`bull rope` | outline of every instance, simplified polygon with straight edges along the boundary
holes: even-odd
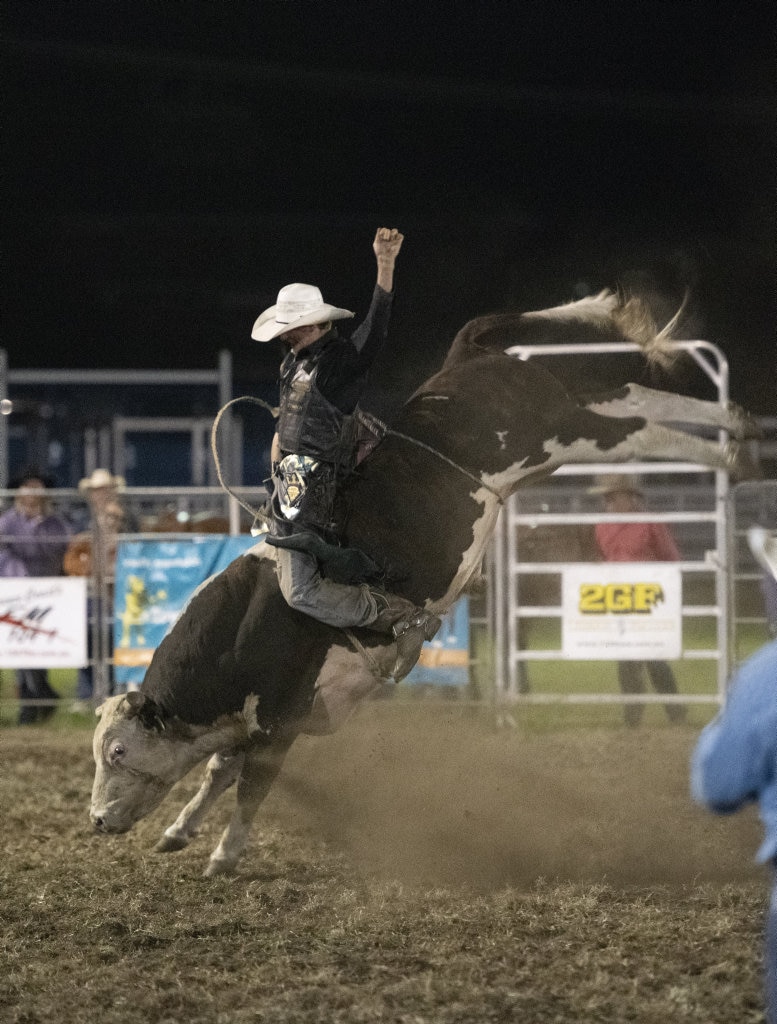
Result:
[[[270,523],[270,518],[260,509],[255,509],[237,495],[224,481],[217,446],[217,431],[223,415],[231,406],[241,402],[247,402],[258,405],[270,412],[274,419],[278,417],[279,409],[260,399],[250,396],[243,396],[232,399],[220,409],[215,418],[211,430],[211,448],[218,479],[222,489],[235,499],[241,507],[251,515],[255,524],[257,520],[261,520],[265,523]]]
[[[494,495],[497,499],[500,505],[504,505],[504,500],[498,491],[486,483],[480,478],[466,469],[431,446],[417,439],[390,428],[386,427],[386,434],[399,438],[408,442],[427,451],[446,463]]]
[[[353,646],[357,653],[361,654],[365,661],[373,676],[382,682],[386,682],[386,678],[382,673],[379,665],[370,652],[361,642],[349,627],[340,627],[342,631]]]

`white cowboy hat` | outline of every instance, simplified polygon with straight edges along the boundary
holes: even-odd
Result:
[[[615,493],[630,493],[642,495],[642,491],[639,480],[636,476],[625,474],[607,474],[596,478],[596,483],[588,489],[587,493],[591,495],[607,495]]]
[[[759,526],[751,526],[747,532],[747,539],[751,552],[762,568],[777,579],[777,532],[771,532]]]
[[[321,292],[317,287],[300,283],[293,283],[282,288],[278,294],[276,304],[265,310],[256,321],[250,334],[253,339],[262,342],[267,342],[293,328],[353,317],[353,312],[324,303]]]
[[[105,488],[122,488],[125,484],[124,478],[119,476],[112,476],[108,470],[101,468],[96,468],[89,477],[82,479],[79,483],[78,488],[81,492],[94,489]]]

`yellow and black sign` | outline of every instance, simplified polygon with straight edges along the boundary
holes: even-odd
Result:
[[[602,563],[597,565],[569,564],[562,572],[562,651],[565,658],[598,660],[667,660],[679,657],[682,649],[682,580],[680,567],[674,563]]]
[[[619,614],[649,614],[654,607],[665,600],[664,590],[659,582],[636,582],[596,583],[580,583],[578,609],[581,614],[599,615],[608,613]]]

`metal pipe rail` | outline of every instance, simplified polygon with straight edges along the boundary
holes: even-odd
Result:
[[[682,573],[706,573],[714,575],[715,604],[684,606],[682,616],[714,619],[717,638],[716,650],[685,649],[682,657],[689,660],[709,659],[716,664],[717,689],[715,695],[683,695],[681,699],[698,702],[723,702],[730,665],[732,619],[729,611],[733,597],[733,578],[731,562],[732,534],[729,512],[729,480],[726,472],[689,462],[637,462],[617,465],[593,462],[585,465],[564,465],[552,475],[560,477],[588,476],[606,473],[689,476],[714,473],[714,491],[711,508],[692,512],[652,512],[623,515],[547,510],[528,512],[520,511],[520,489],[510,500],[502,513],[493,546],[494,572],[491,585],[492,625],[495,641],[496,674],[494,703],[498,706],[511,701],[549,703],[625,702],[621,694],[519,694],[517,671],[524,662],[562,660],[560,650],[520,650],[518,640],[518,625],[522,619],[560,617],[561,608],[546,606],[521,607],[517,591],[521,575],[561,572],[566,563],[521,563],[518,556],[517,527],[588,525],[604,522],[664,522],[678,524],[708,524],[714,528],[714,546],[705,553],[704,562],[679,562]],[[728,363],[720,349],[705,340],[670,342],[672,348],[686,352],[716,389],[720,405],[728,403]],[[548,345],[514,346],[507,352],[524,360],[537,356],[594,355],[613,357],[620,353],[641,353],[638,344],[610,342],[592,345]],[[633,699],[646,702],[668,702],[645,693]],[[728,439],[725,430],[716,432],[721,445]]]

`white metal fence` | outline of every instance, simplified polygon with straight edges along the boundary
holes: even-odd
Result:
[[[234,497],[215,487],[181,487],[177,488],[125,488],[116,496],[125,513],[127,525],[113,540],[194,540],[204,532],[236,535],[251,532],[251,516],[239,505],[238,498],[251,508],[259,508],[267,495],[263,488],[234,488]],[[97,522],[92,520],[84,495],[73,489],[48,489],[45,494],[52,511],[64,520],[70,530],[66,536],[47,538],[60,549],[81,536],[88,536],[93,555],[91,571],[87,575],[87,623],[89,658],[94,698],[108,695],[112,687],[114,619],[113,575],[110,561],[98,555],[108,544]],[[13,490],[0,490],[0,512],[11,507],[17,492]],[[12,688],[4,684],[3,701],[16,700]],[[5,541],[13,541],[19,538],[0,536],[0,549]],[[7,668],[3,674],[5,684],[12,672]],[[4,669],[2,651],[0,645],[0,669]]]
[[[623,472],[640,471],[652,511],[640,517],[628,514],[629,522],[639,518],[670,523],[683,553],[681,568],[689,597],[682,611],[686,619],[708,618],[714,624],[715,647],[684,650],[683,658],[709,660],[716,685],[707,695],[680,695],[679,701],[717,702],[724,692],[730,662],[739,656],[731,638],[740,627],[762,628],[765,616],[759,593],[760,573],[746,545],[746,529],[755,523],[777,530],[777,480],[738,484],[722,500],[718,476],[700,467],[653,463],[618,467]],[[521,628],[534,620],[559,617],[558,582],[563,566],[578,559],[567,557],[582,531],[605,519],[586,492],[589,477],[600,471],[614,472],[613,466],[566,467],[546,483],[519,491],[504,510],[489,557],[488,591],[484,614],[473,617],[472,628],[486,631],[494,652],[494,690],[498,702],[621,702],[624,698],[619,693],[525,693],[523,674],[532,661],[562,661],[559,649],[526,649]],[[138,532],[121,536],[134,539],[193,539],[203,530],[234,534],[250,532],[251,522],[236,500],[217,488],[127,488],[120,498]],[[96,693],[106,693],[110,685],[113,655],[113,598],[109,576],[95,573],[89,578],[91,657]],[[76,532],[88,527],[89,515],[83,496],[74,490],[50,490],[48,495]],[[235,492],[252,507],[260,506],[266,494],[261,488],[238,488]],[[9,507],[16,492],[0,490],[0,507]],[[640,700],[667,703],[666,695],[645,695]],[[4,700],[13,699],[8,685],[4,687]],[[550,557],[555,549],[563,557]]]
[[[722,701],[733,658],[731,633],[738,618],[733,608],[737,559],[734,547],[734,521],[727,473],[688,463],[645,462],[616,466],[610,464],[562,467],[546,488],[530,487],[514,495],[503,511],[494,541],[490,609],[495,652],[495,688],[497,704],[530,703],[704,702]],[[560,600],[537,599],[536,594],[556,594],[564,567],[587,557],[570,555],[567,531],[604,522],[662,521],[681,534],[683,594],[704,594],[704,600],[683,598],[682,619],[705,618],[713,623],[715,644],[713,648],[683,647],[682,658],[710,660],[716,687],[707,694],[625,696],[614,691],[609,693],[531,692],[525,676],[529,662],[556,661],[568,671],[572,665],[557,647],[526,645],[523,641],[524,625],[531,619],[561,619]],[[616,472],[638,474],[644,483],[650,512],[604,515],[585,494],[593,474]],[[686,351],[713,386],[719,403],[728,402],[728,368],[724,355],[708,342],[675,342],[674,347]],[[580,355],[616,359],[619,353],[636,352],[638,347],[624,344],[605,346],[543,346],[522,349],[522,358]],[[531,533],[544,530],[548,541],[540,558],[532,557]],[[535,597],[527,600],[528,584],[534,584]],[[728,436],[720,431],[719,440],[722,445]]]

